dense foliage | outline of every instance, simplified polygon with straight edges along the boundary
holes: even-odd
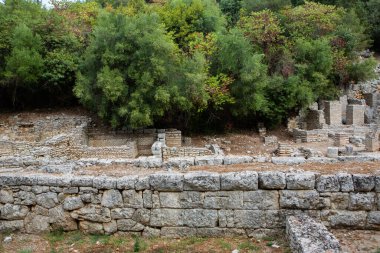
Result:
[[[340,89],[351,83],[372,78],[376,62],[371,58],[362,60],[357,53],[372,46],[379,47],[380,35],[380,0],[343,1],[337,0],[304,1],[300,0],[170,0],[148,3],[142,0],[104,0],[81,2],[52,1],[52,7],[48,9],[31,0],[5,0],[0,6],[0,106],[17,109],[38,106],[51,106],[72,105],[78,101],[115,127],[175,126],[195,130],[205,127],[214,129],[235,126],[254,126],[259,119],[273,125],[283,122],[288,116],[318,100],[338,97]]]

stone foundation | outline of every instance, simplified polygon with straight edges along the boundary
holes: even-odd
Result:
[[[29,233],[39,233],[62,228],[67,231],[80,230],[89,233],[111,234],[119,231],[137,233],[147,236],[181,237],[186,236],[245,236],[252,235],[258,230],[285,229],[286,216],[304,213],[321,221],[328,227],[340,228],[380,229],[380,176],[347,174],[319,175],[307,172],[302,173],[262,172],[245,171],[220,174],[216,173],[194,172],[185,174],[175,173],[165,173],[140,176],[130,176],[118,178],[103,177],[27,175],[23,176],[0,175],[0,232],[17,230]]]

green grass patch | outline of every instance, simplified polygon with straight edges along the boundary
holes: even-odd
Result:
[[[249,241],[247,241],[242,243],[238,246],[239,251],[240,250],[246,250],[244,249],[250,250],[257,251],[261,249],[256,245],[253,243]]]
[[[19,250],[18,253],[33,253],[32,249],[21,249],[23,250]]]
[[[93,243],[97,243],[98,241],[102,244],[108,244],[110,240],[110,236],[108,235],[91,235],[90,237],[90,241]]]
[[[223,250],[226,250],[231,251],[232,249],[232,245],[224,240],[223,239],[219,239],[217,242]]]

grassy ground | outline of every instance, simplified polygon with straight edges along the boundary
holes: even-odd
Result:
[[[194,237],[179,239],[153,238],[143,238],[131,235],[86,235],[79,232],[73,232],[65,233],[60,231],[56,231],[51,233],[43,235],[35,235],[17,234],[11,235],[13,241],[8,243],[2,243],[6,235],[1,235],[0,253],[62,253],[68,252],[77,253],[111,253],[115,252],[119,253],[136,252],[162,253],[189,252],[209,253],[216,252],[214,253],[231,252],[237,249],[239,253],[258,252],[269,252],[280,253],[291,252],[282,238],[277,239],[268,237],[259,240],[243,238],[202,238]]]

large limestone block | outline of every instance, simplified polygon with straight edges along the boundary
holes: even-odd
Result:
[[[285,189],[286,185],[286,182],[285,173],[281,172],[274,172],[268,171],[270,172],[260,172],[259,175],[259,188],[262,189]]]
[[[75,197],[69,197],[65,198],[64,202],[63,203],[63,209],[70,211],[78,209],[83,207],[84,205],[84,204],[81,198],[77,196]]]
[[[134,190],[124,190],[122,193],[123,198],[124,202],[124,207],[133,208],[142,208],[143,206],[143,199],[142,192],[140,191],[138,192]]]
[[[182,191],[183,189],[183,183],[184,179],[182,174],[176,173],[161,173],[159,174],[153,174],[149,176],[149,181],[152,188],[152,189],[160,191]]]
[[[105,222],[110,222],[111,218],[110,209],[91,204],[84,207],[74,211],[70,213],[71,217],[78,220],[85,220],[95,222],[101,222],[101,223]]]
[[[318,177],[316,181],[316,188],[318,192],[337,192],[340,190],[340,186],[338,178],[336,175],[322,175]]]
[[[221,184],[221,190],[257,190],[258,188],[258,173],[253,171],[245,171],[243,172],[235,172],[225,173],[221,174],[220,178]]]
[[[353,174],[353,182],[355,190],[356,191],[364,192],[368,192],[374,189],[375,187],[375,177],[371,175],[361,174]]]
[[[219,191],[217,192],[206,192],[204,196],[204,208],[209,209],[241,209],[243,206],[243,192],[241,191]]]
[[[364,227],[366,223],[367,213],[364,211],[352,211],[338,210],[336,211],[332,211],[328,213],[328,220],[330,223],[331,227],[338,228],[348,227],[357,228],[362,228]]]
[[[243,194],[243,209],[251,209],[256,210],[254,209],[264,210],[279,209],[279,195],[278,191],[268,190],[260,190],[256,191],[245,191]]]
[[[185,174],[184,179],[184,190],[205,191],[216,191],[220,190],[220,176],[218,173],[202,172],[191,172],[193,173],[189,173]]]
[[[286,174],[286,179],[287,189],[292,190],[307,190],[314,189],[315,185],[315,174],[313,173],[290,173]]]
[[[349,211],[350,210],[365,210],[369,211],[374,209],[375,207],[375,201],[376,193],[372,192],[368,192],[370,193],[350,193]]]
[[[315,190],[283,190],[281,191],[280,192],[280,206],[281,208],[292,209],[315,209],[324,208],[323,204],[320,200],[319,193]]]
[[[0,190],[0,203],[6,204],[7,203],[13,203],[14,200],[12,191],[10,190],[2,190],[4,189]]]
[[[183,192],[160,192],[159,194],[160,204],[162,208],[202,208],[204,204],[204,193],[195,191],[185,191]]]
[[[0,219],[7,220],[19,220],[25,218],[29,211],[28,207],[19,205],[7,204],[6,204],[0,207]]]
[[[36,203],[41,206],[45,208],[52,208],[56,206],[59,202],[57,197],[57,193],[49,192],[45,192],[47,193],[42,193],[37,195],[36,198]]]
[[[234,217],[235,227],[238,228],[260,228],[265,226],[265,211],[255,210],[235,210],[234,213]]]
[[[40,233],[49,232],[50,230],[49,219],[50,218],[45,216],[39,215],[37,215],[30,213],[29,214],[25,219],[25,229],[27,233],[36,234]]]
[[[133,213],[134,215],[135,209],[133,208],[114,208],[116,209],[111,209],[111,218],[114,219],[127,219],[132,218]]]
[[[101,205],[109,208],[122,207],[123,205],[123,199],[121,194],[119,190],[110,189],[112,190],[107,190],[103,192],[102,201],[101,200]]]

